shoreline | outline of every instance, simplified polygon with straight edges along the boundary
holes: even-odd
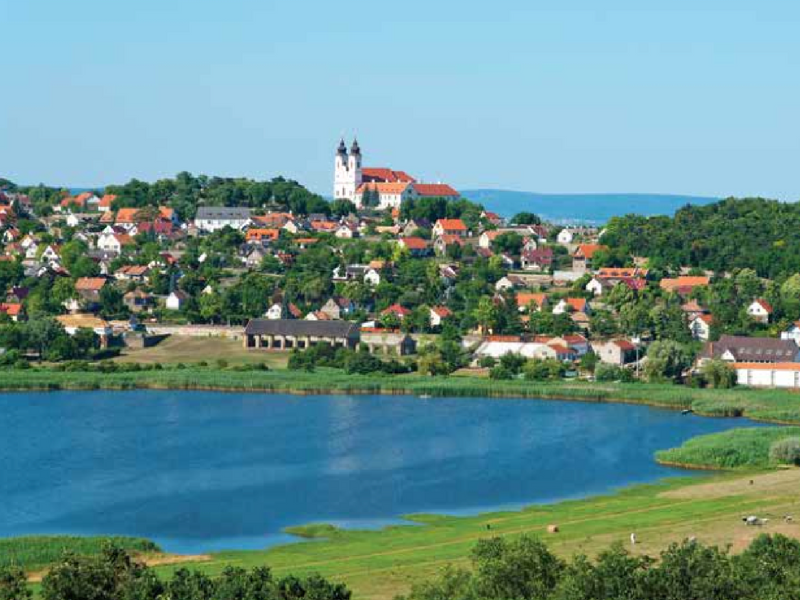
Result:
[[[341,372],[319,370],[311,373],[295,371],[231,371],[209,368],[112,372],[36,370],[16,371],[0,371],[0,393],[75,391],[197,391],[231,393],[287,394],[302,396],[321,395],[360,395],[454,397],[469,397],[531,399],[641,405],[673,410],[691,410],[694,414],[704,417],[744,417],[753,421],[778,425],[800,425],[800,395],[793,391],[738,388],[726,390],[688,388],[671,384],[634,383],[630,384],[574,381],[542,382],[516,380],[496,381],[480,377],[463,376],[429,377],[415,375],[383,376],[345,375]]]

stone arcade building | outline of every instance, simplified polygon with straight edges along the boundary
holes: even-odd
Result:
[[[284,350],[296,348],[304,349],[316,344],[323,343],[336,347],[356,348],[360,339],[360,332],[359,325],[344,321],[319,321],[280,319],[275,320],[265,319],[251,319],[245,328],[244,347],[250,349],[267,349]]]

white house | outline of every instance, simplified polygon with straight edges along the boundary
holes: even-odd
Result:
[[[240,230],[247,226],[250,222],[250,209],[246,207],[230,207],[202,206],[197,209],[195,220],[195,225],[200,231],[209,232],[217,231],[226,227],[230,227],[234,229]]]
[[[572,243],[574,238],[574,233],[569,229],[564,227],[559,233],[557,237],[557,242],[562,245],[567,245]]]
[[[696,340],[708,341],[711,333],[711,326],[713,322],[713,317],[708,314],[701,314],[693,317],[689,323],[689,327],[692,338]]]
[[[179,290],[177,290],[170,293],[166,300],[166,308],[170,310],[181,310],[185,304],[188,297],[185,293]]]
[[[747,307],[747,314],[755,320],[761,323],[768,323],[773,311],[771,305],[762,299],[756,299]]]
[[[125,234],[110,233],[102,232],[97,239],[97,248],[105,252],[120,253],[125,245],[130,244],[132,241],[129,235]]]
[[[781,333],[780,338],[783,340],[791,340],[800,346],[800,321],[796,321],[790,325]]]
[[[429,322],[431,327],[436,327],[441,326],[446,318],[450,317],[452,313],[447,307],[441,306],[437,306],[435,307],[431,307],[429,311]]]
[[[266,312],[265,315],[266,318],[272,320],[278,320],[283,318],[283,308],[282,304],[278,303],[273,303]]]
[[[372,286],[379,286],[381,279],[381,275],[376,269],[372,268],[368,268],[364,275],[364,282]]]

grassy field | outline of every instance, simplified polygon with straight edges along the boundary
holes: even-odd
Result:
[[[684,443],[681,447],[657,452],[655,457],[661,463],[697,468],[724,469],[767,468],[775,465],[771,463],[769,454],[771,445],[781,439],[800,436],[800,427],[783,427],[779,428],[744,428],[695,437]]]
[[[26,371],[0,370],[0,390],[57,389],[172,389],[237,390],[254,392],[408,394],[417,395],[479,397],[515,397],[577,400],[595,402],[623,402],[681,409],[692,409],[699,414],[714,416],[744,416],[759,420],[788,424],[800,424],[800,394],[787,390],[764,390],[737,388],[731,390],[697,389],[668,384],[651,384],[591,383],[580,381],[547,382],[511,381],[495,381],[473,376],[449,377],[431,377],[414,374],[393,376],[381,375],[349,375],[336,369],[320,369],[311,373],[278,369],[267,371],[242,371],[195,366],[179,369],[165,362],[162,370],[107,373],[84,371],[63,372],[46,369],[30,369]],[[263,361],[275,356],[268,353],[252,353]],[[231,359],[223,350],[215,358]]]
[[[46,567],[59,559],[66,552],[71,552],[82,555],[90,555],[99,553],[106,542],[111,542],[133,553],[159,553],[160,549],[151,541],[139,538],[123,537],[28,536],[0,539],[0,566],[15,565],[22,567],[29,571],[33,571]]]
[[[271,368],[285,368],[288,358],[288,353],[280,352],[254,352],[244,349],[241,342],[221,337],[209,338],[182,336],[173,335],[167,338],[154,347],[139,349],[125,349],[121,355],[115,359],[116,362],[127,363],[156,364],[168,365],[180,363],[189,364],[195,364],[204,361],[213,365],[219,359],[224,359],[231,365],[265,363]]]
[[[695,479],[674,480],[655,485],[638,486],[612,495],[545,506],[533,506],[518,512],[500,512],[471,517],[417,515],[410,518],[423,526],[397,526],[378,531],[341,531],[329,526],[313,526],[297,531],[309,537],[321,534],[326,539],[283,546],[264,551],[221,552],[191,566],[213,575],[221,572],[227,565],[245,566],[270,565],[278,575],[318,573],[349,585],[358,599],[387,600],[408,589],[411,582],[434,574],[448,564],[463,565],[470,550],[477,540],[496,535],[536,534],[543,537],[552,550],[565,557],[580,552],[592,555],[617,540],[627,543],[631,532],[635,532],[639,541],[633,551],[653,555],[670,543],[694,536],[706,543],[732,546],[734,550],[742,550],[759,533],[781,533],[800,538],[800,523],[784,522],[783,515],[800,515],[800,468],[757,474],[717,475]],[[741,517],[753,514],[770,519],[764,528],[746,527]],[[558,524],[559,534],[545,533],[549,524]],[[176,565],[158,567],[163,574],[174,572]]]

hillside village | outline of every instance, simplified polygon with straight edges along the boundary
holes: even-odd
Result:
[[[278,178],[265,182],[188,175],[149,184],[138,181],[80,193],[42,186],[26,188],[0,179],[0,285],[6,294],[0,307],[2,364],[22,369],[37,361],[60,364],[110,360],[127,349],[155,346],[169,335],[235,339],[251,353],[289,352],[289,368],[337,367],[356,372],[447,374],[468,369],[497,379],[584,377],[602,380],[669,380],[691,385],[800,387],[800,275],[768,277],[747,266],[712,271],[690,263],[671,265],[630,248],[632,220],[611,221],[607,228],[555,226],[525,212],[506,219],[464,198],[446,182],[422,182],[407,172],[387,167],[363,167],[360,144],[341,141],[334,153],[333,200],[329,202],[295,182]]]

